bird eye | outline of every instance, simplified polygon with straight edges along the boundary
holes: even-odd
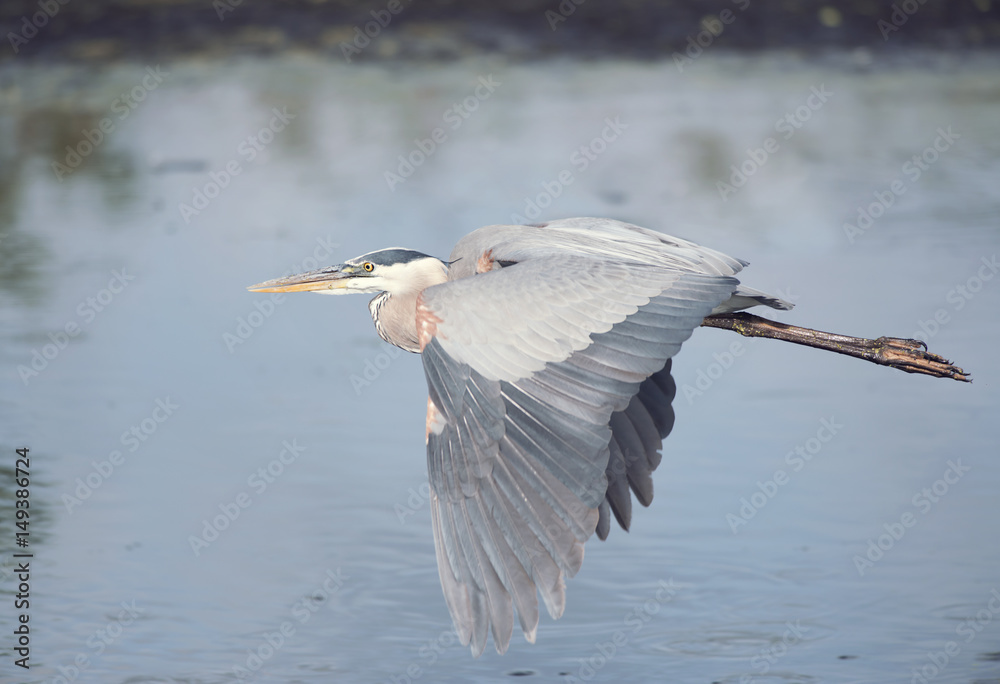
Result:
[[[372,272],[374,269],[374,264],[371,262],[364,262],[362,268],[363,266],[364,271],[368,272]]]

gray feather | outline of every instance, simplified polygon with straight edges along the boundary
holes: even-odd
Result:
[[[538,624],[538,592],[553,618],[559,618],[565,608],[565,578],[573,576],[582,565],[584,542],[596,531],[602,540],[609,533],[612,514],[625,530],[631,522],[631,495],[646,506],[654,496],[651,475],[659,463],[661,442],[673,426],[671,358],[706,316],[735,295],[748,296],[733,277],[746,263],[694,244],[623,223],[596,219],[579,219],[536,226],[493,226],[462,238],[453,253],[448,282],[425,289],[420,296],[427,337],[421,341],[430,398],[427,451],[435,542],[443,591],[461,641],[480,654],[490,630],[499,653],[508,649],[515,609],[523,632],[533,642]]]

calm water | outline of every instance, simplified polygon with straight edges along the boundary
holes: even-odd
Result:
[[[380,682],[501,681],[518,673],[536,681],[831,682],[986,682],[1000,678],[1000,477],[996,428],[1000,229],[1000,63],[993,57],[964,60],[921,54],[881,67],[855,55],[807,65],[782,57],[739,58],[707,54],[679,72],[674,64],[474,61],[450,66],[356,67],[293,56],[262,62],[127,64],[108,68],[8,66],[0,75],[0,407],[3,512],[0,671],[5,682],[228,682],[243,671],[259,682]],[[543,616],[534,647],[516,634],[508,655],[473,658],[454,639],[438,582],[426,499],[423,436],[425,389],[420,361],[377,340],[363,299],[251,295],[245,285],[391,245],[408,246],[444,257],[461,234],[517,216],[529,219],[604,214],[677,234],[751,260],[743,281],[797,302],[787,322],[857,335],[929,336],[932,348],[975,373],[975,385],[923,378],[808,349],[706,329],[698,330],[675,361],[677,425],[666,443],[653,507],[636,513],[632,532],[588,543],[585,567],[569,584],[566,615],[556,623]],[[19,445],[31,448],[31,671],[13,666],[12,470]]]

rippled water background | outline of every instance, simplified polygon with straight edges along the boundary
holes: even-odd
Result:
[[[1000,679],[1000,480],[996,423],[1000,229],[1000,65],[996,58],[914,53],[877,65],[858,53],[808,61],[767,53],[753,58],[706,54],[680,73],[673,62],[471,60],[449,65],[342,65],[304,56],[108,66],[21,66],[0,71],[0,467],[3,508],[0,679],[29,682],[228,682],[243,668],[258,682],[377,682],[500,681],[518,673],[536,681],[833,682],[986,682]],[[458,237],[481,225],[510,222],[513,215],[542,219],[582,215],[612,216],[679,235],[750,260],[743,282],[796,301],[782,321],[854,335],[929,336],[931,347],[974,373],[974,385],[913,376],[818,351],[699,329],[675,360],[677,424],[665,445],[652,509],[636,511],[632,532],[589,543],[583,570],[568,583],[568,608],[559,622],[543,617],[535,646],[515,634],[509,653],[475,659],[454,640],[438,581],[425,492],[424,383],[420,361],[377,340],[363,299],[289,296],[277,302],[244,291],[247,284],[399,244],[445,257]],[[31,448],[31,671],[13,667],[11,472],[16,446]],[[843,228],[880,197],[889,206],[859,233]],[[205,545],[190,541],[226,510],[240,514]],[[743,164],[751,174],[734,192],[718,189]],[[399,161],[423,146],[411,174]]]

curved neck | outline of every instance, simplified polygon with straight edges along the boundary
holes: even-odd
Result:
[[[391,293],[386,291],[380,293],[370,301],[369,308],[379,336],[387,342],[410,352],[419,353],[420,347],[416,321],[416,301],[421,292],[428,287],[446,282],[449,270],[445,263],[439,261],[440,267],[425,270],[418,274],[414,274],[411,285],[404,291]]]
[[[408,293],[401,295],[391,295],[387,292],[382,292],[370,301],[369,308],[379,336],[387,342],[408,351],[418,353],[420,350],[416,327],[416,302],[419,292]]]

